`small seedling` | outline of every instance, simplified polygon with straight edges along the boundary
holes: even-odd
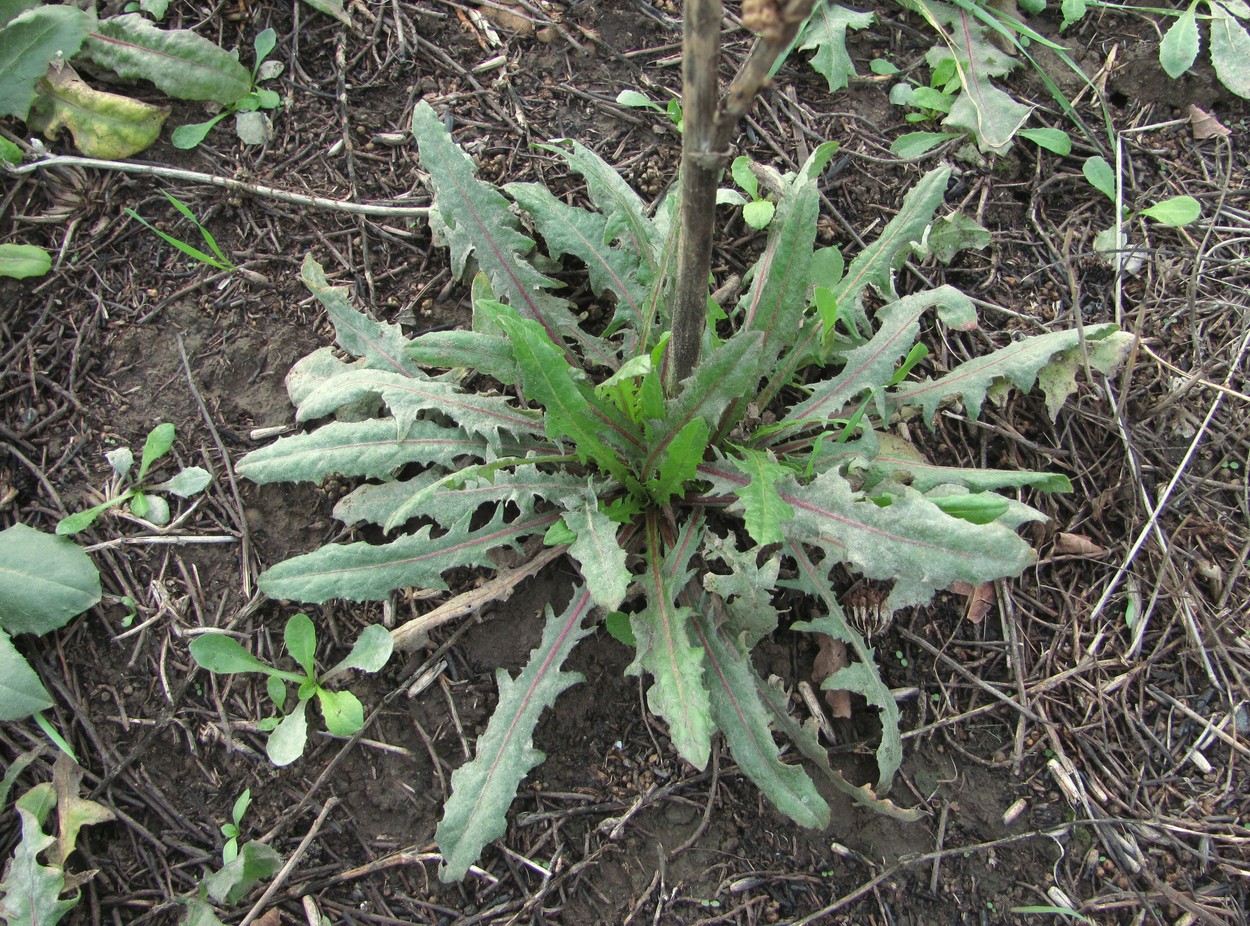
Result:
[[[639,91],[628,89],[620,91],[616,99],[616,104],[632,108],[644,108],[665,114],[675,126],[678,132],[683,132],[683,114],[680,101],[676,98],[670,99],[666,105],[662,106]]]
[[[241,823],[250,805],[251,798],[250,789],[245,789],[233,804],[231,815],[231,822],[222,825],[221,832],[227,839],[222,851],[223,864],[228,865],[239,856],[239,846],[238,841]]]
[[[276,766],[286,766],[301,756],[307,741],[306,704],[315,697],[319,703],[328,731],[335,736],[352,736],[364,725],[363,708],[358,698],[349,691],[332,691],[322,686],[323,677],[351,668],[371,673],[379,671],[389,659],[393,646],[391,635],[378,624],[364,630],[347,656],[324,675],[317,675],[315,663],[316,635],[313,623],[306,614],[300,613],[291,617],[284,630],[285,649],[303,671],[297,672],[282,670],[267,664],[251,654],[232,638],[221,634],[208,634],[198,637],[190,646],[191,655],[200,666],[215,674],[237,674],[257,672],[267,675],[267,691],[280,715],[261,721],[261,730],[271,731],[267,743],[267,754]],[[289,713],[284,710],[288,696],[287,682],[297,685],[297,703]]]
[[[230,115],[236,115],[236,131],[243,144],[265,144],[272,135],[272,126],[264,111],[278,109],[282,104],[281,97],[276,91],[258,86],[260,82],[276,78],[284,68],[281,62],[265,60],[276,46],[276,32],[270,28],[257,34],[254,40],[254,65],[251,72],[251,90],[214,117],[204,122],[179,126],[171,135],[172,145],[181,149],[191,149],[197,147],[217,124]]]
[[[1160,201],[1141,210],[1136,215],[1149,218],[1166,227],[1183,227],[1196,221],[1201,216],[1201,204],[1189,195],[1178,195]],[[1097,234],[1094,241],[1094,249],[1112,263],[1123,261],[1129,265],[1123,253],[1128,247],[1128,238],[1121,227],[1135,216],[1125,205],[1122,213],[1120,226],[1113,225]],[[1082,167],[1083,176],[1097,190],[1105,195],[1114,205],[1117,201],[1117,179],[1115,170],[1104,158],[1096,155],[1085,160]]]
[[[211,475],[201,467],[186,467],[164,482],[150,485],[146,481],[149,470],[154,463],[169,453],[175,438],[174,424],[162,423],[147,435],[138,471],[128,488],[121,490],[121,483],[127,479],[134,464],[133,452],[125,446],[105,454],[114,472],[114,486],[112,496],[105,502],[62,519],[57,525],[56,534],[64,536],[76,534],[90,527],[102,513],[109,509],[128,502],[132,514],[158,526],[169,523],[170,511],[168,501],[157,493],[168,493],[184,499],[203,490],[211,481]]]
[[[776,210],[776,204],[765,195],[761,195],[761,184],[756,172],[769,169],[761,165],[754,165],[748,157],[740,156],[731,163],[731,173],[735,182],[750,198],[748,199],[736,191],[729,189],[719,189],[717,195],[717,204],[727,203],[741,206],[744,221],[751,227],[757,229],[765,229],[772,220]],[[775,184],[780,190],[782,186],[780,176]]]
[[[195,260],[217,270],[225,272],[235,272],[240,268],[227,258],[212,235],[202,224],[188,206],[167,191],[162,192],[178,212],[190,221],[195,226],[204,242],[212,253],[211,255],[177,238],[158,229],[130,207],[124,211],[154,233],[164,241]]]

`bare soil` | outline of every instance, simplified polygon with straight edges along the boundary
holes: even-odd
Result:
[[[257,487],[231,477],[231,461],[261,444],[252,431],[293,423],[282,379],[296,358],[333,340],[323,313],[298,282],[298,265],[309,252],[374,315],[413,331],[468,323],[467,295],[422,222],[320,209],[119,171],[53,167],[9,181],[0,209],[0,239],[41,244],[57,256],[51,276],[0,287],[0,528],[19,522],[44,529],[98,499],[112,447],[138,447],[155,423],[174,422],[179,460],[209,468],[215,483],[160,531],[118,510],[84,538],[103,574],[107,600],[54,636],[18,642],[59,702],[50,719],[76,749],[91,796],[117,812],[118,822],[88,829],[70,867],[94,871],[71,922],[174,923],[204,873],[220,864],[220,827],[244,787],[255,797],[244,831],[297,861],[272,894],[220,912],[225,922],[315,922],[397,924],[1034,923],[1051,915],[1010,912],[1016,906],[1070,904],[1095,923],[1245,923],[1250,857],[1247,784],[1250,630],[1246,573],[1250,455],[1247,107],[1203,69],[1172,82],[1158,68],[1146,19],[1105,10],[1061,37],[1103,93],[1077,110],[1098,131],[1101,100],[1120,131],[1133,208],[1185,191],[1203,202],[1203,220],[1186,230],[1133,226],[1145,261],[1120,281],[1091,249],[1113,212],[1079,173],[1090,142],[1063,159],[1022,143],[1001,161],[963,161],[947,200],[995,233],[990,249],[902,273],[901,289],[949,281],[983,302],[983,331],[930,344],[937,371],[1015,335],[1116,319],[1144,341],[1115,381],[1087,383],[1053,424],[1038,397],[1014,395],[973,422],[953,408],[917,440],[937,463],[1059,470],[1073,478],[1072,495],[1028,498],[1054,519],[1031,535],[1040,561],[1019,581],[999,583],[989,616],[973,624],[954,593],[902,614],[875,643],[886,680],[902,697],[907,758],[891,797],[927,811],[922,823],[899,825],[830,794],[835,822],[828,832],[803,831],[773,811],[723,754],[703,773],[683,764],[643,708],[626,649],[601,630],[578,650],[573,667],[586,676],[542,722],[535,742],[549,757],[524,783],[507,832],[462,885],[439,884],[432,840],[451,772],[468,756],[495,700],[495,669],[517,671],[538,639],[541,608],[568,597],[571,571],[559,563],[477,618],[435,638],[446,667],[426,690],[407,696],[430,652],[407,653],[352,687],[376,715],[358,742],[316,735],[303,759],[281,771],[268,764],[256,722],[269,713],[262,684],[197,672],[186,647],[196,627],[228,626],[273,660],[291,607],[254,591],[259,570],[343,535],[329,512],[346,485]],[[277,29],[287,108],[268,147],[242,148],[225,123],[191,153],[158,143],[143,160],[354,203],[422,205],[429,201],[406,125],[418,99],[437,106],[489,180],[541,179],[576,196],[577,183],[530,145],[568,135],[598,150],[649,198],[670,184],[681,139],[665,118],[612,103],[626,86],[663,99],[680,88],[679,15],[670,2],[523,6],[533,23],[496,24],[497,41],[457,3],[417,0],[354,6],[352,31],[300,4],[208,7],[177,0],[169,20],[244,49],[264,26]],[[863,76],[832,96],[799,56],[745,123],[740,150],[786,170],[824,138],[843,146],[827,186],[821,236],[851,257],[891,216],[912,181],[951,149],[904,164],[887,147],[908,126],[887,99],[889,83]],[[231,256],[267,283],[194,265],[125,216],[127,206],[190,241],[196,233],[167,206],[162,187],[186,201]],[[860,75],[876,56],[915,65],[932,42],[918,18],[881,4],[881,25],[850,41]],[[333,662],[366,625],[428,611],[442,599],[417,595],[386,608],[335,603],[311,609]],[[760,667],[793,687],[811,674],[812,644],[785,631],[760,649]],[[833,759],[855,781],[871,777],[873,718],[860,715],[840,728]],[[726,209],[717,278],[741,271],[759,239]],[[4,762],[46,741],[33,722],[0,725]],[[1196,141],[1186,117],[1193,102],[1231,129],[1230,138]],[[1006,84],[1063,126],[1040,82],[1024,70]],[[0,857],[10,854],[21,833],[8,807],[0,818]],[[50,746],[14,792],[50,777]],[[727,77],[747,46],[736,31],[723,68]],[[204,118],[184,103],[169,124]],[[1119,588],[1094,618],[1095,605],[1113,578]],[[454,575],[453,594],[483,579]],[[138,603],[131,627],[120,596]]]

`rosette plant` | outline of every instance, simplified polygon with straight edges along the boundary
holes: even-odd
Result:
[[[275,598],[378,600],[405,586],[444,589],[448,569],[495,568],[496,553],[557,546],[582,576],[566,609],[546,611],[540,643],[517,678],[498,669],[499,701],[471,760],[456,771],[438,835],[444,880],[460,879],[504,826],[520,781],[545,756],[532,745],[538,717],[579,675],[562,668],[570,653],[603,618],[637,650],[630,672],[648,679],[647,707],[662,719],[681,758],[703,768],[719,731],[738,766],[781,812],[806,827],[824,827],[831,812],[810,772],[883,812],[907,815],[882,797],[902,760],[897,710],[865,640],[846,619],[835,594],[836,577],[855,574],[888,584],[887,610],[922,603],[940,589],[1017,575],[1035,559],[1016,527],[1042,515],[999,489],[1069,490],[1062,475],[934,466],[895,430],[903,419],[930,423],[943,404],[959,403],[972,415],[1007,388],[1044,388],[1052,414],[1074,389],[1079,364],[1106,372],[1119,360],[1129,337],[1106,325],[1027,338],[935,377],[918,377],[922,318],[962,331],[978,324],[971,299],[949,285],[900,297],[894,271],[933,235],[951,171],[943,166],[922,177],[880,236],[845,266],[836,250],[817,246],[820,176],[835,146],[823,145],[783,182],[767,240],[739,299],[722,307],[709,301],[712,218],[730,130],[801,23],[804,11],[770,7],[775,19],[757,22],[756,48],[722,101],[715,79],[720,3],[691,0],[686,10],[685,125],[680,194],[651,210],[610,166],[575,140],[544,146],[585,179],[588,207],[569,205],[535,183],[484,183],[432,107],[420,102],[411,123],[433,199],[429,221],[459,277],[472,279],[473,328],[409,337],[357,310],[310,257],[302,275],[335,324],[339,352],[324,347],[298,362],[287,381],[298,419],[312,428],[246,455],[236,468],[253,481],[316,480],[335,474],[365,480],[335,508],[340,520],[382,527],[385,541],[333,544],[275,565],[261,576],[261,587]],[[881,715],[876,783],[856,788],[831,767],[824,749],[751,665],[751,649],[780,626],[782,597],[797,591],[811,596],[817,616],[789,627],[842,640],[855,658],[823,685],[858,693]],[[594,327],[559,293],[558,261],[578,261],[610,318]],[[776,734],[792,742],[808,766],[783,761]]]

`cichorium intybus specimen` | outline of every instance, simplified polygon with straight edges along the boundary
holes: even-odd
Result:
[[[831,812],[812,776],[887,814],[908,815],[883,798],[902,759],[897,709],[866,642],[843,616],[830,576],[848,572],[889,584],[887,610],[927,602],[937,590],[1018,575],[1035,557],[1015,529],[1043,515],[1002,490],[1069,491],[1062,475],[934,466],[892,428],[904,419],[931,424],[940,407],[956,403],[976,417],[985,399],[1040,384],[1053,416],[1074,387],[1079,365],[1106,373],[1119,361],[1131,338],[1105,324],[1029,337],[932,379],[914,376],[922,318],[962,331],[978,324],[970,298],[951,286],[899,297],[893,273],[935,230],[951,170],[941,166],[921,178],[878,238],[845,267],[836,250],[817,246],[820,174],[836,146],[825,144],[784,178],[764,251],[747,275],[745,293],[714,322],[708,319],[708,253],[694,224],[709,222],[731,128],[803,17],[774,9],[775,21],[752,11],[761,34],[740,78],[716,106],[689,83],[715,74],[714,43],[688,37],[683,201],[666,199],[652,212],[609,164],[574,140],[543,146],[584,178],[590,208],[572,207],[538,184],[482,182],[432,106],[418,104],[411,125],[434,200],[429,220],[458,277],[472,280],[473,328],[406,338],[397,326],[371,320],[308,257],[302,276],[335,325],[339,350],[319,349],[297,363],[286,382],[300,422],[310,429],[243,457],[237,471],[258,483],[344,476],[363,480],[334,510],[340,521],[381,526],[387,542],[334,544],[275,565],[261,576],[261,587],[275,598],[379,600],[401,587],[447,589],[443,575],[456,567],[494,568],[494,555],[540,538],[568,553],[582,577],[566,608],[546,611],[540,643],[517,678],[498,670],[498,704],[472,759],[457,771],[438,835],[444,881],[459,880],[505,827],[505,815],[523,777],[544,758],[531,741],[540,713],[581,676],[562,668],[571,650],[604,618],[637,649],[630,673],[646,676],[648,708],[664,720],[678,753],[697,768],[706,766],[718,730],[739,766],[779,810],[805,827],[825,827]],[[842,640],[855,659],[823,685],[860,694],[881,713],[877,780],[861,788],[844,781],[813,734],[788,715],[785,702],[753,669],[750,650],[779,626],[781,588],[810,595],[817,617],[792,627]],[[594,295],[613,308],[607,327],[586,327],[550,269],[565,256],[584,264]],[[674,345],[685,298],[697,315],[689,376],[680,376]],[[688,28],[719,29],[719,3],[689,3]],[[793,743],[806,766],[781,761],[776,734]]]

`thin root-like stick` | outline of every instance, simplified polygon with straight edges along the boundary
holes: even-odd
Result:
[[[366,216],[400,218],[427,218],[431,207],[386,206],[378,204],[358,203],[308,195],[226,177],[159,165],[70,156],[53,156],[15,167],[5,165],[5,171],[11,175],[18,176],[53,167],[77,167],[107,170],[215,186],[225,189],[299,206]]]

